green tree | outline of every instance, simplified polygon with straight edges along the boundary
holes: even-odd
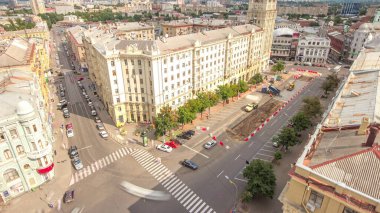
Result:
[[[207,109],[208,107],[208,113],[210,116],[210,108],[215,105],[219,102],[219,97],[216,93],[209,91],[205,92],[202,92],[197,94],[197,96],[201,102],[203,102],[206,106]],[[201,116],[202,118],[202,115]]]
[[[285,68],[285,63],[281,60],[279,61],[274,65],[272,67],[272,71],[276,72],[280,72],[284,70]]]
[[[221,85],[219,86],[218,87],[218,88],[216,92],[223,101],[223,107],[225,103],[231,96],[232,98],[233,93],[232,89],[227,85]]]
[[[230,96],[230,97],[234,97],[238,95],[239,90],[239,86],[236,84],[232,84],[230,85],[229,86],[229,87],[232,92]]]
[[[172,110],[170,106],[165,106],[161,108],[160,112],[157,116],[155,120],[155,126],[156,130],[155,133],[157,136],[161,136],[165,135],[168,131],[172,130],[173,128],[177,126],[178,116],[176,112]]]
[[[310,26],[312,27],[316,27],[320,26],[318,22],[310,22]]]
[[[263,77],[260,73],[256,73],[250,80],[249,82],[252,84],[257,84],[263,82]]]
[[[301,132],[301,131],[306,129],[311,126],[311,121],[309,117],[303,112],[299,112],[291,118],[290,122],[293,124],[293,127],[296,132]]]
[[[198,103],[198,108],[197,112],[200,113],[201,113],[201,118],[203,117],[203,113],[210,105],[211,107],[211,103],[207,96],[208,95],[204,92],[201,92],[197,94],[197,98],[196,99]]]
[[[359,11],[359,15],[365,15],[367,12],[367,8],[365,7],[361,7]]]
[[[326,80],[322,83],[321,88],[324,90],[324,94],[327,95],[328,91],[332,91],[333,87],[333,85],[331,81]]]
[[[292,128],[287,127],[283,129],[282,129],[280,133],[272,139],[273,141],[274,142],[285,147],[285,150],[288,150],[289,146],[293,146],[299,142],[299,140],[296,134],[296,131]]]
[[[339,85],[340,81],[340,80],[337,75],[338,74],[333,73],[335,74],[329,74],[326,78],[327,81],[330,81],[333,87],[334,88],[335,88]]]
[[[246,191],[252,194],[246,198],[252,198],[252,199],[256,196],[262,196],[266,197],[273,198],[275,188],[276,184],[276,178],[274,174],[272,165],[270,163],[259,160],[254,160],[243,170],[243,175],[248,181],[246,187]]]
[[[322,114],[322,107],[319,98],[314,96],[304,97],[303,102],[302,111],[304,112],[306,116],[313,117],[317,116]]]
[[[343,23],[343,21],[341,17],[342,16],[335,16],[334,21],[334,25],[337,25]]]
[[[187,101],[185,105],[186,107],[190,109],[190,111],[196,113],[198,112],[200,107],[201,107],[200,104],[201,104],[198,99],[191,99]]]
[[[277,161],[281,159],[282,159],[282,153],[280,151],[276,151],[274,154],[274,159]]]
[[[180,106],[178,109],[178,122],[182,124],[182,128],[185,124],[192,122],[196,117],[196,113],[192,112],[188,107],[184,106]]]
[[[247,83],[248,82],[246,82],[242,80],[241,79],[238,83],[239,91],[240,93],[244,93],[244,92],[248,91],[249,87]]]

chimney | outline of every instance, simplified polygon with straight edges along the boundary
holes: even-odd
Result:
[[[376,137],[378,133],[378,128],[374,127],[370,127],[370,132],[368,137],[366,143],[364,143],[361,145],[368,147],[372,147],[374,143]]]

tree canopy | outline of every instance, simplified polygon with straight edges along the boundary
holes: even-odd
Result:
[[[282,129],[280,133],[272,139],[273,141],[282,146],[285,147],[285,150],[288,150],[289,147],[292,146],[296,145],[299,141],[298,136],[297,138],[296,131],[292,128],[287,127],[283,129]]]
[[[317,116],[322,114],[322,107],[319,98],[314,96],[304,97],[303,102],[302,111],[304,112],[306,116],[313,117]]]
[[[272,71],[276,72],[280,72],[284,70],[285,68],[285,64],[284,62],[280,60],[281,61],[279,61],[274,65],[272,67]]]
[[[256,73],[249,81],[249,83],[253,84],[257,84],[263,82],[263,77],[260,73]]]
[[[155,126],[156,130],[155,134],[158,136],[162,136],[172,129],[177,126],[178,116],[176,112],[177,111],[173,111],[170,106],[165,106],[161,108],[160,112],[155,119]]]
[[[249,201],[247,200],[252,199],[257,196],[262,196],[266,197],[273,198],[275,188],[276,184],[276,178],[274,174],[272,165],[268,162],[265,162],[261,160],[254,160],[243,170],[243,176],[248,180],[246,188],[246,192],[244,194],[244,200]]]
[[[33,22],[28,22],[19,18],[17,18],[16,17],[15,22],[11,19],[8,19],[9,24],[5,24],[5,25],[0,24],[0,26],[4,28],[6,32],[7,31],[15,31],[27,29],[31,29],[35,27],[37,25]]]
[[[311,122],[309,117],[303,112],[301,112],[303,111],[299,112],[291,118],[290,122],[292,123],[293,127],[296,132],[299,132],[306,129],[311,126]]]

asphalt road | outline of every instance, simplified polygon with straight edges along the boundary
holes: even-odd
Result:
[[[210,150],[200,150],[201,154],[197,154],[183,147],[170,154],[163,153],[155,150],[149,152],[154,156],[162,157],[164,165],[174,172],[178,179],[195,193],[194,197],[188,196],[189,202],[199,197],[211,208],[217,212],[227,212],[233,208],[238,196],[243,191],[245,184],[241,174],[247,160],[258,158],[269,160],[268,156],[272,156],[275,149],[271,147],[271,139],[287,122],[290,117],[296,113],[302,102],[302,97],[321,94],[320,86],[323,79],[317,79],[310,84],[304,92],[288,105],[257,134],[248,142],[235,142],[225,133],[218,135],[218,139],[230,145],[229,149],[221,146],[217,146]],[[154,212],[188,212],[184,204],[173,198],[168,201],[163,202],[140,199],[123,191],[119,187],[119,183],[125,180],[142,187],[162,191],[166,191],[165,187],[156,180],[131,156],[126,155],[103,168],[96,171],[75,183],[70,187],[76,190],[76,202],[62,205],[62,210],[67,212],[78,206],[85,207],[85,212],[151,212],[154,208]],[[62,35],[53,34],[54,39],[60,48],[59,55],[62,69],[65,74],[63,79],[66,89],[67,98],[70,102],[69,110],[72,116],[66,121],[73,123],[75,136],[69,139],[69,145],[77,145],[80,150],[80,155],[85,167],[109,154],[118,150],[122,147],[110,140],[105,141],[98,135],[93,118],[90,114],[90,109],[80,92],[76,84],[77,79],[71,68],[70,62],[61,43]],[[201,165],[198,171],[192,171],[179,165],[179,160],[189,158]],[[276,201],[276,206],[270,206],[262,212],[279,212],[281,207],[280,202]],[[71,173],[76,174],[73,168]]]

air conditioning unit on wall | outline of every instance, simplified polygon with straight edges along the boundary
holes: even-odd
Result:
[[[314,204],[310,203],[307,203],[306,207],[310,212],[314,212],[315,211],[315,207]]]

